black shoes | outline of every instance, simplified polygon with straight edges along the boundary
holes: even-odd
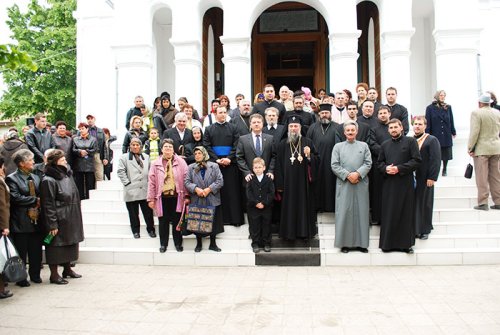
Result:
[[[494,205],[490,206],[491,210],[492,209],[500,210],[500,205]]]
[[[428,234],[421,234],[420,236],[419,234],[419,239],[423,240],[427,240],[429,236]]]
[[[60,277],[56,278],[58,279],[52,279],[51,277],[50,282],[52,284],[61,285],[65,285],[69,283],[68,281]]]
[[[260,251],[260,249],[258,245],[252,245],[252,249],[254,253],[259,253]]]
[[[342,253],[348,253],[349,252],[349,248],[347,247],[342,247],[341,250]]]
[[[148,233],[151,238],[156,238],[157,236],[155,232],[156,231],[149,231]]]
[[[29,287],[31,285],[29,281],[25,280],[23,280],[16,283],[16,285],[20,287]]]
[[[409,249],[402,249],[402,251],[408,254],[413,254],[414,252],[415,251],[411,248],[407,248]]]
[[[0,292],[0,299],[5,299],[13,296],[13,293],[8,290],[3,290],[5,291]]]
[[[267,252],[271,252],[271,247],[269,245],[265,245],[264,247],[264,251]]]
[[[183,247],[184,246],[178,245],[175,246],[177,252],[182,252],[184,250]]]
[[[442,171],[442,176],[447,176],[447,171],[445,170]]]
[[[71,271],[67,271],[69,272],[63,271],[62,273],[62,277],[65,278],[69,277],[72,278],[76,279],[77,278],[81,278],[82,276],[82,275],[75,273],[77,272]]]
[[[364,253],[368,253],[368,249],[366,248],[360,247],[356,248],[361,252]]]
[[[482,204],[480,205],[472,207],[477,210],[479,210],[488,211],[489,209],[487,204]],[[499,207],[500,209],[500,206]]]
[[[31,279],[31,281],[37,284],[41,284],[42,283],[42,279],[40,278],[34,278],[36,279]]]
[[[136,239],[140,238],[140,234],[138,233],[133,233],[133,237]]]
[[[221,252],[221,250],[218,246],[214,244],[215,245],[210,245],[209,247],[209,251],[210,250],[217,252]]]
[[[160,253],[165,253],[167,248],[167,246],[161,246],[159,249]]]
[[[200,245],[196,245],[195,249],[193,250],[197,253],[201,252],[202,248],[202,246]]]

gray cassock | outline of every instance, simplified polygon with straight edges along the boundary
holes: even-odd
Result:
[[[336,184],[335,229],[335,247],[339,248],[346,247],[357,247],[368,248],[369,240],[369,185],[368,176],[372,163],[370,151],[368,146],[365,142],[355,141],[351,143],[347,141],[335,144],[332,152],[331,163],[332,170],[337,177]],[[348,173],[356,171],[361,175],[361,181],[356,184],[352,184],[347,180]]]

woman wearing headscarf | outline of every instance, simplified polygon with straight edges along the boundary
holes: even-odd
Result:
[[[215,213],[212,231],[210,235],[210,244],[209,249],[220,253],[221,249],[216,245],[216,235],[220,233],[224,232],[224,227],[221,207],[220,190],[223,185],[223,178],[220,170],[218,164],[209,161],[209,157],[208,153],[204,147],[200,146],[193,149],[195,163],[190,165],[185,180],[185,185],[191,196],[191,203],[203,205],[215,206]],[[200,252],[202,249],[202,240],[203,234],[195,234],[197,242],[194,252]]]
[[[453,141],[456,135],[451,105],[449,105],[445,102],[446,96],[446,92],[443,90],[438,90],[434,96],[434,100],[426,109],[426,116],[427,126],[425,132],[436,137],[440,143],[441,147],[441,158],[443,163],[442,176],[447,176],[447,167],[448,161],[452,159],[453,157],[452,151]]]
[[[202,128],[197,126],[196,126],[192,128],[192,130],[193,142],[191,142],[185,145],[185,158],[187,165],[191,164],[195,162],[193,149],[199,146],[203,146],[203,135]]]
[[[172,104],[170,98],[170,96],[166,95],[165,95],[161,97],[161,114],[163,118],[163,120],[167,128],[169,128],[174,124],[175,120],[175,116],[178,112],[178,111]],[[159,133],[161,135],[165,129],[163,129],[163,131]]]
[[[161,148],[162,156],[155,160],[151,165],[148,178],[148,185],[147,200],[149,206],[159,218],[160,252],[164,253],[168,247],[170,225],[172,225],[172,234],[176,250],[179,252],[183,251],[181,231],[176,230],[184,208],[189,202],[189,194],[184,185],[184,180],[186,176],[188,168],[186,162],[180,157],[174,153],[174,145],[172,139],[165,139],[162,143]]]
[[[46,261],[49,265],[50,271],[50,283],[61,285],[68,284],[67,277],[74,278],[79,278],[83,277],[73,271],[70,264],[75,262],[78,258],[79,254],[79,243],[84,240],[83,225],[79,192],[68,168],[64,152],[56,148],[47,155],[47,161],[45,169],[45,175],[40,186],[41,200],[41,205],[45,227],[49,234],[53,236],[52,240],[45,248]],[[58,264],[64,267],[61,278],[58,272]]]

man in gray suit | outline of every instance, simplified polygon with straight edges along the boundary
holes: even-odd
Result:
[[[492,100],[490,94],[486,93],[481,95],[478,100],[479,109],[473,111],[471,115],[470,130],[468,145],[469,156],[473,157],[475,169],[476,183],[478,190],[478,205],[473,209],[482,210],[488,210],[488,199],[490,192],[494,203],[490,208],[500,210],[500,172],[499,168],[500,164],[500,111],[490,107]]]
[[[275,153],[273,149],[273,136],[262,132],[264,122],[264,118],[259,114],[256,113],[250,116],[250,123],[251,133],[239,137],[239,139],[236,150],[236,157],[238,166],[244,177],[247,182],[251,180],[253,175],[252,170],[253,158],[260,157],[265,161],[267,169],[266,173],[272,180],[274,177]]]

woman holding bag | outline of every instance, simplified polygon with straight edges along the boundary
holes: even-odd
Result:
[[[0,229],[1,233],[4,238],[8,238],[9,232],[10,204],[10,196],[8,187],[5,182],[4,158],[0,157]],[[2,274],[0,274],[0,299],[8,298],[14,296],[10,291],[5,289],[5,287]],[[1,244],[0,248],[3,247]]]
[[[160,252],[164,254],[168,245],[170,225],[172,225],[172,234],[176,250],[179,252],[183,251],[181,231],[176,230],[176,227],[179,222],[184,206],[189,203],[189,195],[184,185],[184,181],[188,168],[186,162],[180,157],[174,153],[174,142],[170,139],[166,139],[162,141],[161,148],[162,156],[155,160],[151,165],[148,178],[148,189],[147,200],[149,206],[159,218]]]
[[[47,161],[45,169],[45,174],[40,187],[42,212],[46,229],[52,237],[47,236],[51,241],[45,248],[46,261],[49,265],[50,271],[50,283],[61,285],[68,284],[67,277],[74,278],[79,278],[83,277],[73,271],[70,264],[78,259],[79,251],[79,242],[84,240],[82,217],[79,193],[71,173],[68,169],[66,159],[63,151],[56,149],[47,156]],[[58,273],[58,264],[63,265],[64,269],[62,273],[62,278]]]
[[[220,191],[223,185],[223,178],[220,170],[218,164],[209,161],[209,154],[203,146],[197,146],[193,151],[195,163],[189,165],[189,169],[185,181],[185,185],[191,196],[191,203],[203,205],[215,206],[215,212],[213,226],[210,235],[210,244],[209,249],[220,253],[221,249],[216,245],[216,235],[220,233],[224,232],[224,227],[222,214],[220,204],[221,204]],[[202,234],[196,234],[197,244],[194,251],[199,253],[202,249]]]

